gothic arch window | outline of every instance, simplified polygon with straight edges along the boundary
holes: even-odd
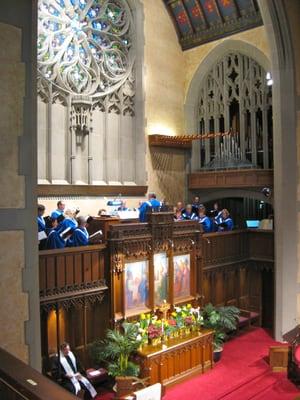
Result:
[[[212,67],[203,80],[199,91],[198,114],[198,128],[200,133],[217,132],[226,132],[230,129],[238,134],[233,138],[226,140],[218,137],[201,142],[201,167],[206,168],[249,167],[272,168],[273,161],[272,150],[272,93],[271,86],[267,86],[266,71],[252,58],[239,53],[228,53]]]
[[[141,1],[133,0],[38,0],[38,132],[38,169],[39,183],[108,185],[127,185],[136,184],[141,185],[145,183],[144,152],[139,150],[143,147],[144,135],[143,102],[135,100],[141,98],[141,90],[135,83],[142,80],[143,53],[142,42],[139,38],[142,34],[142,27],[137,18],[142,6]]]

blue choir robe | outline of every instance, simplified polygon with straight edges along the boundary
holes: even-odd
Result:
[[[60,235],[56,228],[55,228],[51,230],[48,236],[46,245],[47,249],[54,249],[63,248],[66,246],[66,242],[65,241]]]
[[[51,218],[53,219],[57,219],[59,216],[63,215],[64,212],[62,210],[56,209],[58,210],[54,210],[51,214]]]
[[[67,247],[74,247],[81,246],[85,246],[89,244],[89,234],[86,228],[82,227],[77,227],[74,231],[72,235],[67,241]]]
[[[202,226],[205,233],[208,233],[212,231],[212,226],[210,218],[205,215],[206,216],[199,217],[199,222]]]
[[[38,216],[37,218],[38,228],[38,232],[40,232],[45,231],[46,227],[45,221],[43,217],[42,216]]]
[[[146,222],[147,218],[147,213],[150,208],[158,209],[159,208],[162,206],[162,203],[156,199],[153,198],[143,203],[142,204],[139,209],[139,218],[140,222]]]
[[[222,226],[219,226],[218,230],[221,231],[229,231],[233,230],[233,220],[229,217],[225,219],[222,218],[222,219],[219,225],[222,224]]]
[[[199,217],[195,214],[197,213],[191,212],[193,213],[189,213],[185,211],[185,212],[182,213],[182,219],[187,220],[197,220],[198,218]]]
[[[223,218],[222,217],[222,211],[219,211],[215,217],[214,216],[215,221],[217,224],[221,223]]]
[[[77,221],[74,219],[69,218],[67,217],[58,225],[57,230],[60,233],[64,232],[66,229],[70,228],[70,233],[76,229],[78,225]]]

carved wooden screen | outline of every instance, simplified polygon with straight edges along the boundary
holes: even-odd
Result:
[[[181,221],[174,224],[172,213],[159,213],[157,221],[155,214],[151,215],[152,221],[148,224],[130,224],[112,225],[110,229],[110,248],[112,295],[112,313],[115,320],[136,316],[143,312],[148,312],[155,309],[162,304],[165,300],[172,305],[185,303],[193,300],[199,292],[201,279],[201,267],[199,251],[199,223],[191,221]]]
[[[253,58],[237,53],[229,53],[215,64],[204,79],[199,93],[198,116],[199,133],[216,132],[226,132],[230,129],[239,134],[233,140],[233,144],[229,143],[230,151],[225,149],[228,145],[223,138],[217,137],[213,139],[202,141],[200,155],[202,168],[218,167],[216,160],[220,160],[221,166],[223,161],[224,167],[231,167],[229,159],[224,165],[225,158],[232,158],[233,165],[238,158],[240,166],[248,167],[255,166],[267,169],[272,167],[272,93],[271,86],[268,86],[267,73]]]

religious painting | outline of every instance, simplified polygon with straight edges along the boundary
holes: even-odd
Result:
[[[182,298],[190,296],[190,254],[183,255],[173,256],[174,270],[174,299]]]
[[[128,311],[136,310],[138,312],[147,308],[149,296],[149,272],[148,261],[144,260],[125,264],[125,310]]]
[[[168,300],[168,259],[166,253],[158,253],[154,255],[154,302],[157,307],[162,304],[164,300]]]

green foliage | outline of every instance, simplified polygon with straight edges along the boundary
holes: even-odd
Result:
[[[214,341],[214,345],[215,349],[219,349],[223,344],[226,337],[226,332],[236,330],[237,326],[239,313],[240,313],[239,309],[233,306],[215,307],[209,303],[204,307],[202,311],[203,321],[203,326],[206,328],[215,330]]]
[[[129,360],[130,356],[138,349],[140,342],[136,340],[137,334],[137,328],[134,324],[128,323],[123,323],[122,328],[122,332],[116,329],[107,331],[106,335],[106,339],[97,341],[93,343],[90,350],[93,360],[97,363],[106,362],[108,366],[108,373],[112,376],[139,376],[139,366]]]

